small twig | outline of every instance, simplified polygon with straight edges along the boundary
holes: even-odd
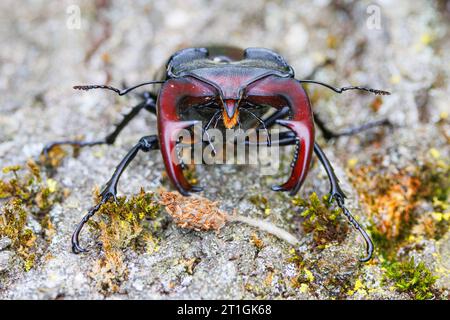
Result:
[[[254,227],[271,234],[282,240],[283,240],[290,244],[294,246],[298,245],[300,242],[296,237],[285,230],[267,221],[238,215],[227,215],[227,221],[233,222],[241,222]]]

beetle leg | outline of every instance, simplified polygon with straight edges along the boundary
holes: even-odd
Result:
[[[341,209],[343,213],[352,225],[362,236],[366,244],[366,256],[360,259],[361,262],[366,262],[370,260],[372,256],[374,248],[373,243],[370,237],[352,215],[345,205],[345,200],[346,196],[340,187],[338,179],[331,164],[325,154],[317,143],[314,143],[314,151],[318,157],[326,171],[331,185],[330,196],[330,201],[335,200],[337,204]],[[280,145],[285,146],[299,143],[297,137],[291,132],[282,132],[279,137],[279,141],[272,141],[272,145]],[[265,142],[261,142],[260,144],[265,144]]]
[[[335,132],[327,128],[324,121],[319,117],[317,113],[314,113],[314,119],[315,123],[322,133],[325,140],[330,140],[334,138],[338,138],[342,136],[349,136],[357,134],[373,128],[382,126],[393,127],[393,124],[387,119],[383,119],[369,122],[362,125],[345,129],[340,132]],[[269,128],[276,124],[276,120],[286,118],[289,114],[289,110],[288,106],[278,110],[270,116],[263,120],[267,128]],[[262,125],[258,128],[261,129]]]
[[[366,243],[366,257],[360,259],[360,261],[365,262],[371,259],[374,249],[372,241],[370,237],[351,214],[349,210],[345,206],[345,200],[346,196],[340,187],[338,179],[331,164],[323,151],[316,142],[314,145],[314,150],[319,159],[326,171],[329,178],[331,188],[329,202],[333,201],[334,198],[337,204],[354,228],[358,230],[364,239]]]
[[[286,106],[282,108],[273,113],[272,115],[262,121],[264,122],[266,128],[271,128],[272,126],[276,124],[276,120],[281,119],[282,119],[288,116],[290,112],[290,110],[288,106]],[[260,129],[261,129],[265,126],[260,125],[259,128]]]
[[[72,251],[75,253],[79,253],[87,251],[79,245],[79,235],[84,225],[100,208],[104,204],[112,197],[116,201],[117,189],[117,185],[121,175],[128,165],[135,157],[139,151],[146,152],[160,148],[156,134],[150,136],[146,136],[140,139],[138,143],[130,150],[117,167],[113,175],[106,185],[106,186],[100,194],[101,198],[100,202],[89,210],[87,214],[83,218],[76,228],[72,236]]]
[[[314,119],[317,126],[320,129],[325,140],[330,140],[334,138],[338,138],[342,136],[349,136],[354,135],[359,133],[376,127],[385,126],[392,128],[393,124],[387,119],[383,119],[369,122],[359,126],[347,128],[340,132],[335,132],[327,128],[323,120],[321,120],[319,116],[315,113],[314,115]]]
[[[332,166],[325,154],[316,141],[314,144],[314,151],[316,155],[319,159],[326,172],[329,179],[330,185],[330,203],[334,199],[342,198],[343,199],[347,197],[340,187],[339,180],[336,175]]]
[[[144,101],[132,108],[130,112],[125,115],[121,122],[117,124],[114,131],[107,135],[104,139],[95,141],[83,141],[69,140],[53,142],[46,145],[42,151],[42,154],[47,157],[52,148],[56,146],[63,145],[70,145],[80,147],[85,147],[98,145],[103,144],[113,144],[120,133],[139,112],[143,109],[151,110],[156,108],[155,99],[149,94],[145,92],[144,97],[145,101]]]

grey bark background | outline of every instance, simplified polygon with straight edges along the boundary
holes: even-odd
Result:
[[[86,140],[95,140],[107,134],[126,111],[137,102],[137,97],[117,97],[105,91],[75,92],[72,85],[89,83],[133,84],[152,79],[158,69],[175,50],[206,44],[227,44],[242,47],[268,47],[282,54],[295,69],[297,78],[303,78],[328,59],[332,62],[315,73],[315,79],[339,86],[362,84],[393,92],[380,101],[371,95],[352,93],[332,95],[324,89],[309,87],[314,109],[336,130],[387,117],[395,126],[394,130],[378,129],[326,143],[318,133],[319,141],[332,162],[348,196],[348,205],[364,226],[373,223],[357,189],[363,188],[352,176],[350,167],[370,162],[375,155],[381,158],[378,165],[391,173],[410,166],[419,168],[428,158],[448,161],[450,45],[449,29],[450,5],[445,1],[233,1],[171,0],[167,1],[0,1],[0,152],[1,166],[20,164],[37,157],[46,142],[83,135]],[[78,157],[66,157],[52,178],[62,187],[70,190],[70,195],[51,209],[49,215],[56,233],[42,248],[40,256],[30,271],[24,271],[14,250],[6,244],[0,248],[0,297],[8,299],[103,298],[199,298],[368,299],[410,299],[411,295],[396,289],[393,282],[383,282],[385,267],[378,251],[373,263],[361,264],[356,259],[362,252],[363,245],[357,232],[350,229],[342,242],[329,244],[322,251],[314,247],[310,234],[303,232],[296,217],[300,215],[289,198],[270,191],[269,186],[285,176],[271,178],[245,166],[199,167],[199,179],[206,189],[202,196],[219,201],[224,210],[267,220],[292,232],[304,241],[298,252],[305,263],[299,267],[291,258],[291,247],[274,237],[240,224],[228,224],[219,233],[182,230],[168,220],[156,252],[140,253],[124,248],[126,275],[114,292],[104,291],[92,273],[93,265],[103,254],[94,233],[84,229],[82,242],[91,244],[89,253],[74,256],[70,251],[70,237],[75,225],[93,203],[92,189],[106,182],[123,156],[139,138],[156,132],[155,117],[145,112],[123,131],[114,146],[99,146],[82,150]],[[396,258],[421,260],[438,279],[433,286],[435,298],[447,298],[449,285],[449,250],[448,231],[438,238],[420,236],[399,249]],[[118,193],[126,195],[136,194],[142,186],[147,191],[157,191],[163,179],[163,164],[158,151],[139,155],[122,177]],[[328,193],[328,181],[322,168],[315,163],[300,194],[305,199],[314,191],[321,196]],[[263,195],[272,208],[268,215],[251,201],[251,197]],[[415,215],[433,210],[431,202],[423,200]],[[255,231],[264,244],[260,249],[251,240]],[[306,275],[305,281],[296,285],[292,281],[300,274]],[[39,235],[39,226],[29,221]],[[284,161],[290,162],[288,152]]]

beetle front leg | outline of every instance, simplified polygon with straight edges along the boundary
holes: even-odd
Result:
[[[336,175],[332,166],[325,154],[316,141],[314,144],[314,151],[325,170],[329,179],[330,185],[330,203],[334,199],[345,199],[346,197],[339,184],[339,180]]]
[[[322,164],[324,168],[327,173],[330,183],[330,197],[329,199],[330,203],[334,199],[342,211],[354,228],[358,230],[364,239],[366,243],[366,257],[360,259],[360,261],[365,262],[369,261],[372,256],[374,248],[373,243],[370,237],[364,229],[360,225],[352,215],[345,205],[345,200],[346,196],[340,187],[339,181],[337,177],[331,164],[323,151],[316,142],[314,145],[314,150],[317,156]]]
[[[150,93],[146,92],[143,96],[145,100],[139,104],[133,107],[130,112],[126,114],[122,120],[116,126],[113,132],[107,135],[104,139],[93,141],[84,141],[70,140],[58,141],[47,144],[43,149],[42,154],[48,158],[48,154],[54,147],[62,145],[69,145],[79,147],[88,147],[97,145],[106,144],[110,145],[114,143],[117,137],[120,133],[130,122],[142,109],[146,109],[150,111],[155,110],[156,106],[155,99]]]
[[[100,195],[101,199],[99,203],[90,209],[86,215],[82,219],[76,228],[72,236],[72,250],[75,254],[87,251],[79,245],[79,235],[83,227],[86,223],[101,207],[105,203],[111,198],[117,201],[117,187],[119,179],[123,172],[129,164],[135,157],[139,151],[147,152],[159,148],[158,138],[154,135],[150,136],[146,136],[140,139],[138,143],[130,150],[117,167],[113,175],[104,188]]]

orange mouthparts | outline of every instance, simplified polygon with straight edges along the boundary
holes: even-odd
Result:
[[[223,118],[223,121],[225,128],[229,129],[234,127],[238,122],[239,113],[238,104],[234,101],[236,100],[229,99],[231,100],[225,100],[222,114]]]

